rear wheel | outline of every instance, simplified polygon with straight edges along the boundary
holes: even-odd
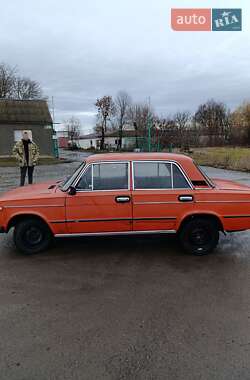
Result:
[[[23,253],[28,254],[34,254],[43,251],[48,248],[51,242],[52,238],[52,234],[50,230],[46,224],[42,221],[35,219],[28,219],[21,221],[15,226],[14,235],[14,241],[17,249]]]
[[[181,229],[179,236],[181,243],[186,252],[198,255],[205,255],[211,253],[216,247],[218,243],[219,239],[219,231],[217,223],[211,219],[207,218],[194,218],[186,223]]]

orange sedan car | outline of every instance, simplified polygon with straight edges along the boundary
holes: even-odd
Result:
[[[49,245],[53,237],[97,236],[102,235],[143,234],[177,234],[185,251],[200,255],[206,255],[215,248],[219,240],[219,232],[243,231],[250,228],[250,187],[224,180],[210,180],[195,164],[191,158],[181,155],[158,153],[119,153],[115,154],[101,154],[89,156],[70,177],[63,181],[32,185],[10,191],[0,196],[0,232],[7,233],[13,226],[15,244],[20,251],[30,254],[45,250]]]

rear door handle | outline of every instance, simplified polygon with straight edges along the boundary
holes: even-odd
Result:
[[[182,202],[193,202],[194,198],[192,195],[180,195],[178,198],[179,201]]]
[[[116,202],[119,203],[126,203],[130,202],[130,196],[117,196],[115,199]]]

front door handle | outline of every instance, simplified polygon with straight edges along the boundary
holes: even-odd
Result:
[[[130,202],[130,196],[117,196],[115,199],[116,202],[119,203],[126,203]]]
[[[193,202],[194,199],[192,195],[180,195],[178,198],[179,201],[182,202]]]

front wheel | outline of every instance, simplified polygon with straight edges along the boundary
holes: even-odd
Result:
[[[35,254],[43,251],[48,248],[51,242],[52,238],[52,234],[48,226],[43,222],[39,220],[30,218],[25,220],[20,221],[15,227],[14,232],[14,242],[18,250],[26,254]]]
[[[205,255],[211,253],[216,247],[218,243],[219,239],[219,231],[217,223],[212,220],[208,218],[194,218],[186,223],[181,229],[179,236],[181,244],[186,252],[191,253],[197,255]]]

